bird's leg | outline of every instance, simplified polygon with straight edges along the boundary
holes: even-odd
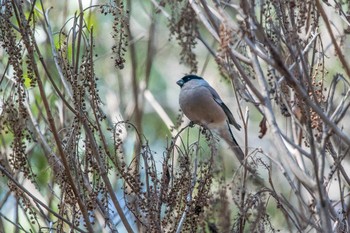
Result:
[[[193,126],[194,128],[195,122],[194,121],[190,121],[188,126],[192,128]]]

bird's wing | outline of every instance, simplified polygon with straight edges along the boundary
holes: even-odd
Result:
[[[241,126],[237,123],[233,116],[233,115],[229,109],[224,103],[221,99],[217,92],[216,93],[215,89],[208,85],[207,87],[210,91],[216,103],[218,103],[225,113],[228,119],[229,123],[233,125],[236,129],[240,130]]]

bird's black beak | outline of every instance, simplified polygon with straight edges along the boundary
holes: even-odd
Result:
[[[181,88],[184,84],[184,81],[181,79],[176,82]]]

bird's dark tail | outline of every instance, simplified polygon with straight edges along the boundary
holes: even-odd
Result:
[[[221,129],[219,132],[220,136],[228,143],[230,148],[235,154],[238,159],[243,166],[247,168],[250,172],[254,174],[256,173],[255,169],[251,168],[246,162],[245,159],[245,155],[241,148],[236,141],[228,123],[227,124],[227,129]]]

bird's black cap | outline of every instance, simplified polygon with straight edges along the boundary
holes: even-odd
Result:
[[[181,79],[176,82],[181,88],[186,82],[187,82],[194,79],[203,79],[203,78],[196,75],[194,75],[190,74],[192,75],[187,75],[185,76]]]

